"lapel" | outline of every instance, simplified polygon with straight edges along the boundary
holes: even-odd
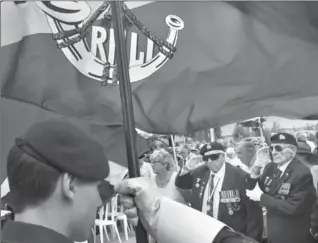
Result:
[[[193,190],[193,196],[192,207],[200,211],[202,211],[202,207],[204,194],[206,188],[210,173],[210,170],[206,167],[204,167],[199,173],[195,174],[193,184],[194,185]]]
[[[225,173],[221,189],[221,191],[229,190],[233,190],[234,188],[233,181],[234,177],[232,168],[230,167],[232,166],[227,163],[225,163]],[[221,203],[219,203],[218,220],[222,221],[223,217],[227,214],[228,214],[228,210],[225,204]]]
[[[294,167],[297,162],[296,158],[294,158],[290,163],[286,169],[283,175],[278,179],[276,187],[274,189],[273,194],[276,194],[279,189],[282,185],[290,176],[291,172],[292,172]]]

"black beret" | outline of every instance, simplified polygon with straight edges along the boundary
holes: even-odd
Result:
[[[87,135],[77,127],[67,122],[56,120],[52,120],[39,123],[36,124],[29,129],[24,136],[16,139],[16,146],[21,150],[37,160],[62,172],[68,173],[80,179],[88,181],[96,181],[103,180],[109,175],[109,164],[105,154],[101,145]]]
[[[225,152],[225,148],[222,144],[215,142],[210,143],[206,144],[201,148],[200,153],[203,156],[205,156],[207,152],[214,151],[220,151]]]
[[[296,138],[292,135],[288,133],[277,133],[271,137],[271,143],[274,144],[288,144],[293,145],[297,147],[297,143]]]

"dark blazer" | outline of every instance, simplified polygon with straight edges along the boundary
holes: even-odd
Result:
[[[301,163],[300,163],[296,157],[288,166],[283,174],[279,178],[275,179],[275,174],[277,170],[277,165],[274,163],[270,163],[266,166],[262,175],[257,181],[247,177],[248,188],[253,188],[258,180],[260,187],[264,193],[261,197],[260,206],[266,206],[268,213],[268,234],[272,243],[303,243],[308,242],[308,237],[310,225],[310,216],[315,197],[315,188],[314,190],[312,175],[309,169]]]
[[[254,239],[259,240],[261,239],[262,231],[262,219],[261,210],[258,205],[259,204],[253,202],[246,197],[246,185],[245,181],[247,174],[240,169],[226,163],[225,174],[221,190],[224,191],[239,191],[240,202],[236,203],[230,203],[230,205],[220,202],[218,215],[218,219],[237,231],[242,233]],[[181,176],[179,173],[176,179],[175,184],[185,196],[185,198],[191,205],[195,209],[202,211],[204,192],[209,180],[210,170],[204,165],[202,165],[187,174]],[[233,209],[231,213],[229,207]]]

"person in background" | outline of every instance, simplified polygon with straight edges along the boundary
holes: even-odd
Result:
[[[241,141],[236,147],[235,151],[237,156],[241,161],[243,164],[247,166],[247,168],[250,168],[251,164],[252,161],[256,153],[256,147],[253,142],[247,141]]]
[[[318,177],[318,155],[311,152],[311,148],[310,147],[307,143],[303,142],[297,142],[297,157],[300,162],[310,169],[311,172],[313,177],[313,183],[317,191]]]
[[[267,164],[262,174],[254,174],[253,170],[247,179],[247,183],[252,190],[247,190],[246,195],[252,200],[259,203],[260,207],[266,207],[267,211],[268,231],[268,237],[272,243],[304,243],[308,240],[311,210],[315,199],[315,189],[313,185],[313,179],[309,169],[298,160],[296,156],[297,148],[297,142],[293,135],[286,133],[277,133],[271,137],[271,149],[273,161]]]
[[[178,175],[175,182],[176,186],[183,194],[186,199],[191,205],[191,207],[212,217],[221,221],[237,231],[257,240],[261,240],[262,230],[262,220],[261,209],[245,195],[246,185],[245,181],[247,173],[238,168],[234,167],[228,163],[225,163],[225,150],[224,145],[214,142],[203,146],[200,152],[205,163],[199,167],[193,168],[188,168],[187,163]]]
[[[223,223],[198,211],[162,196],[153,188],[153,184],[146,178],[132,178],[124,181],[115,188],[116,192],[120,194],[120,202],[129,221],[136,227],[140,221],[147,232],[159,242],[170,243],[257,243],[256,241],[234,231]]]
[[[305,133],[298,133],[296,136],[297,141],[299,142],[303,142],[307,143],[310,147],[311,148],[311,152],[315,152],[314,151],[316,147],[315,143],[309,140],[308,139],[307,134]]]
[[[89,238],[96,214],[96,209],[114,193],[112,187],[104,180],[109,174],[109,163],[100,144],[89,137],[76,127],[66,122],[54,120],[35,124],[27,131],[25,135],[17,138],[7,157],[7,173],[10,190],[5,197],[6,202],[13,211],[15,220],[7,222],[2,229],[1,242],[12,243],[59,243],[83,242]]]
[[[138,159],[139,159],[140,171],[142,177],[146,177],[150,178],[154,176],[153,170],[151,165],[149,165],[151,164],[145,161],[146,156],[150,153],[148,152],[143,153],[145,154],[140,155]]]
[[[188,146],[186,145],[182,145],[180,149],[180,154],[182,158],[182,161],[181,159],[179,166],[181,170],[182,168],[191,157],[195,156],[190,150]]]
[[[175,168],[176,164],[173,159],[173,158],[168,152],[164,151],[157,151],[150,155],[152,156],[150,158],[152,168],[155,175],[151,179],[156,187],[160,194],[181,203],[185,203],[185,201],[181,194],[175,186],[174,182],[177,175]]]
[[[248,172],[248,167],[236,156],[235,149],[231,147],[228,147],[226,150],[226,162],[230,163],[232,166],[237,167],[245,171],[246,172]]]

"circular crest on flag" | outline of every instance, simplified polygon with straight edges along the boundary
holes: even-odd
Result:
[[[105,1],[96,11],[92,11],[88,1],[35,1],[36,5],[45,13],[50,29],[52,30],[53,38],[57,43],[58,48],[62,50],[65,56],[79,72],[90,78],[105,84],[117,82],[117,72],[115,56],[115,43],[114,30],[112,26],[111,7],[109,1]],[[143,25],[126,5],[123,5],[124,20],[134,27],[128,39],[131,41],[129,53],[128,52],[130,81],[134,82],[142,80],[150,76],[163,67],[168,60],[172,58],[176,50],[178,36],[178,32],[184,28],[184,23],[181,18],[175,15],[169,15],[165,17],[165,22],[169,29],[168,34],[165,40],[160,39]],[[141,40],[141,35],[145,40],[145,47],[146,51],[137,53],[140,48],[138,46],[138,36]],[[108,21],[110,24],[104,25],[95,23],[104,23]],[[90,36],[86,33],[91,31]],[[157,54],[155,51],[157,47]]]

